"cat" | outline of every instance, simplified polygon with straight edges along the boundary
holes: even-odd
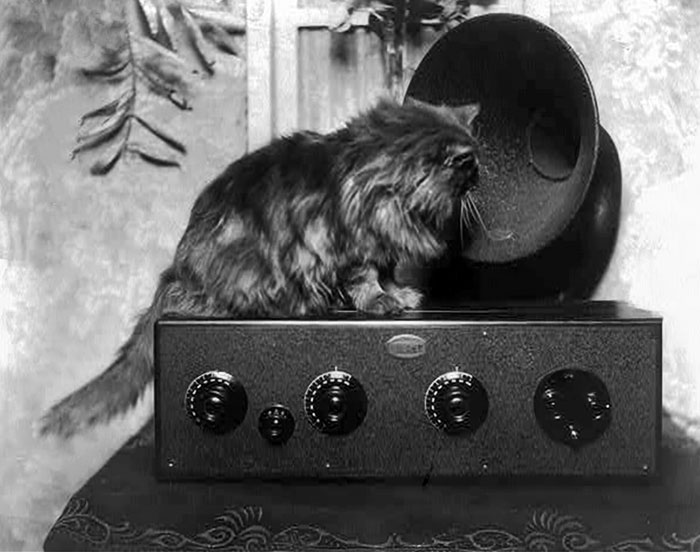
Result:
[[[422,295],[418,290],[395,283],[392,270],[399,262],[421,262],[439,258],[447,246],[447,228],[458,208],[462,197],[478,185],[478,146],[471,129],[479,110],[477,103],[458,107],[433,106],[414,100],[401,104],[381,99],[375,106],[348,121],[343,127],[324,135],[304,130],[275,140],[233,162],[203,190],[194,203],[188,224],[178,245],[171,265],[162,273],[151,305],[139,318],[132,333],[110,366],[100,375],[49,409],[38,422],[39,433],[68,437],[110,419],[134,406],[153,379],[153,325],[164,314],[199,317],[318,317],[337,307],[350,307],[371,315],[391,315],[420,306]]]

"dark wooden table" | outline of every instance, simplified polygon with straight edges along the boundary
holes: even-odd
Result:
[[[617,551],[700,550],[700,450],[667,437],[664,441],[661,478],[651,482],[580,483],[520,482],[410,485],[339,483],[166,483],[156,481],[152,475],[153,443],[143,432],[132,439],[72,498],[46,538],[45,550],[313,550],[379,550],[484,551],[613,550]]]

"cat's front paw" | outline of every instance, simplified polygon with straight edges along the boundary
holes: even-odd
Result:
[[[376,315],[386,315],[397,314],[403,311],[404,308],[400,302],[393,296],[385,292],[383,292],[372,297],[367,301],[364,304],[356,305],[359,310],[366,313]]]
[[[420,291],[408,286],[402,286],[392,283],[385,286],[386,293],[387,293],[396,299],[398,303],[402,306],[402,309],[415,309],[419,307],[423,299],[423,295]]]

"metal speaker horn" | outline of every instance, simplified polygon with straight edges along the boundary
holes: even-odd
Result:
[[[463,241],[456,219],[449,255],[429,267],[400,267],[398,279],[425,289],[432,304],[552,299],[557,300],[585,299],[591,295],[605,272],[613,252],[618,233],[621,196],[621,174],[619,158],[612,138],[599,124],[595,94],[583,64],[568,43],[551,28],[531,18],[510,14],[489,14],[470,19],[448,32],[432,46],[417,68],[405,97],[436,105],[455,106],[478,102],[481,108],[473,129],[480,143],[480,184],[472,193],[480,217],[474,217]]]

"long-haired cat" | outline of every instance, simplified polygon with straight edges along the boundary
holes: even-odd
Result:
[[[153,378],[153,325],[162,314],[225,317],[301,317],[322,314],[337,306],[348,306],[380,316],[419,306],[421,294],[412,288],[398,286],[391,277],[394,266],[401,262],[418,263],[438,258],[446,248],[447,224],[478,179],[477,145],[470,128],[479,108],[475,105],[452,108],[431,106],[414,101],[403,105],[381,100],[375,107],[349,121],[343,128],[325,135],[303,131],[280,139],[235,161],[205,188],[194,204],[188,225],[175,253],[172,265],[163,272],[152,303],[139,319],[131,335],[107,370],[51,408],[40,421],[39,432],[68,436],[127,410],[135,404]]]

